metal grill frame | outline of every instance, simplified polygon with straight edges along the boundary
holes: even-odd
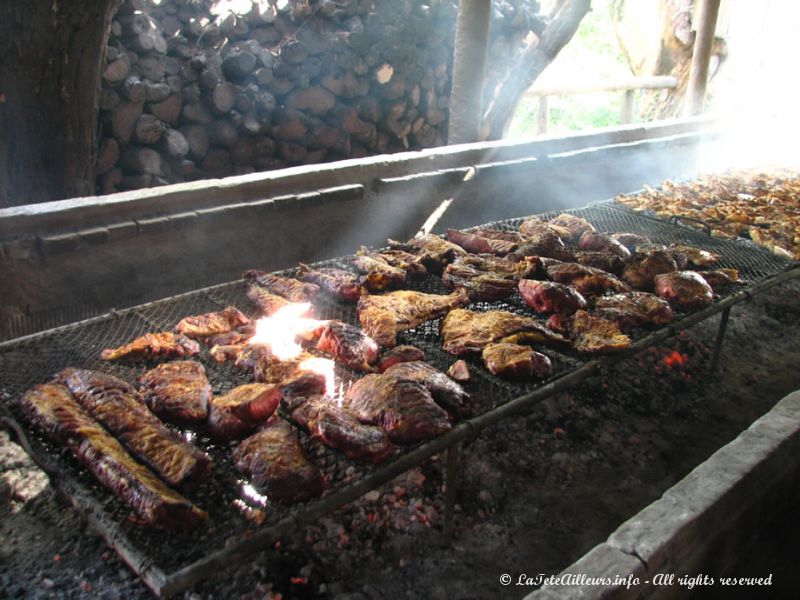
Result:
[[[712,366],[716,363],[730,307],[782,282],[800,276],[800,265],[773,256],[749,242],[716,239],[691,228],[644,215],[608,201],[563,211],[585,217],[599,225],[603,214],[612,221],[631,222],[630,231],[657,229],[687,243],[723,253],[723,266],[743,266],[740,262],[728,264],[732,255],[744,260],[746,287],[727,295],[701,311],[680,315],[674,322],[653,332],[637,332],[632,347],[620,354],[595,358],[547,351],[558,367],[554,376],[542,383],[512,384],[489,375],[476,358],[470,366],[489,397],[480,414],[453,427],[450,432],[402,452],[386,464],[372,469],[357,466],[331,493],[321,499],[282,511],[266,526],[239,537],[237,541],[172,569],[155,564],[152,555],[138,546],[129,528],[108,506],[110,501],[100,501],[89,477],[75,477],[63,464],[69,457],[37,448],[34,437],[11,413],[4,418],[28,454],[43,468],[55,486],[83,515],[156,596],[171,596],[226,566],[244,561],[255,551],[267,547],[283,536],[307,525],[443,451],[448,450],[445,534],[449,532],[454,494],[459,443],[557,393],[570,388],[603,368],[626,358],[718,313],[723,313]],[[5,353],[27,347],[35,357],[36,351],[61,353],[62,359],[69,362],[69,335],[84,336],[99,328],[111,327],[121,342],[129,340],[137,325],[162,330],[186,315],[215,310],[244,297],[242,282],[231,282],[167,298],[6,342],[0,344],[0,382],[4,390],[9,368],[3,361]],[[438,319],[400,336],[424,349],[432,364],[441,368],[443,359],[454,360],[437,346]],[[502,309],[532,314],[518,298],[505,301],[469,305],[475,310]],[[355,308],[322,299],[327,319],[337,310],[344,312],[338,317],[353,322]],[[522,218],[481,225],[504,230],[517,229]],[[430,279],[417,286],[423,291],[446,291],[440,282]],[[221,377],[220,386],[240,384],[229,372]],[[331,450],[317,448],[316,461],[330,459]],[[104,343],[82,340],[87,348],[98,352]],[[130,368],[119,366],[125,379],[131,380]],[[347,257],[319,264],[343,265]],[[158,538],[163,541],[163,533],[144,532]],[[113,365],[103,370],[116,372]],[[557,212],[538,215],[546,218]],[[9,410],[0,402],[5,414]],[[229,480],[231,473],[222,473]]]

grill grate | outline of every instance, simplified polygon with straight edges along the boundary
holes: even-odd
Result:
[[[180,318],[235,305],[251,317],[256,316],[245,294],[245,282],[238,281],[185,294],[0,344],[0,379],[6,406],[18,421],[23,422],[15,403],[26,389],[49,378],[63,367],[74,366],[101,370],[131,381],[153,365],[144,363],[122,364],[101,362],[98,358],[101,349],[121,345],[147,332],[171,329]],[[216,466],[213,476],[188,497],[210,513],[211,525],[196,532],[162,534],[138,526],[129,519],[130,510],[102,487],[66,452],[34,432],[29,436],[33,451],[54,461],[63,477],[73,480],[87,489],[92,500],[111,521],[119,524],[119,529],[133,547],[164,572],[175,572],[238,540],[245,540],[254,527],[241,510],[242,503],[257,507],[241,493],[242,483],[231,464],[229,444],[216,444],[200,434],[194,441],[212,455]],[[642,233],[657,243],[683,242],[722,254],[721,266],[738,269],[746,284],[753,284],[787,269],[793,263],[767,253],[751,243],[716,239],[692,229],[647,217],[608,202],[568,211],[588,219],[599,231],[628,231]],[[511,383],[491,376],[477,357],[467,359],[474,377],[466,387],[477,402],[477,414],[484,414],[505,403],[540,388],[545,382]],[[372,469],[345,459],[342,455],[302,436],[303,444],[328,481],[328,495],[364,477]],[[438,318],[399,335],[400,343],[414,344],[425,351],[428,362],[444,371],[455,359],[442,350]],[[216,364],[205,351],[199,357],[217,395],[249,380],[248,375],[229,366]],[[355,307],[337,302],[322,294],[315,306],[316,317],[358,324]],[[545,349],[556,367],[551,381],[577,369],[588,362],[584,356]],[[473,310],[501,309],[531,316],[531,311],[516,293],[505,301],[471,304]],[[303,510],[304,504],[288,508],[269,502],[264,508],[265,520],[262,527],[269,527]],[[447,291],[439,278],[430,276],[408,286],[419,291],[443,293]],[[523,219],[514,219],[487,224],[497,229],[516,230]],[[338,366],[338,380],[351,383],[358,375]],[[326,261],[317,265],[349,268],[346,258]],[[633,335],[635,340],[649,333],[641,330]]]

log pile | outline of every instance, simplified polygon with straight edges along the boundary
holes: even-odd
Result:
[[[391,0],[294,0],[255,2],[247,14],[213,13],[218,0],[125,0],[112,24],[99,98],[101,138],[96,161],[97,189],[102,194],[180,182],[443,145],[446,138],[454,24],[458,4],[452,0],[432,0],[427,3]],[[503,64],[528,34],[536,2],[517,0],[494,3],[490,64]],[[502,66],[494,66],[491,78],[502,75]]]

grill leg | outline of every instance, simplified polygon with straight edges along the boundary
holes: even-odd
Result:
[[[446,487],[445,492],[445,509],[443,535],[445,541],[449,541],[452,537],[453,520],[453,516],[456,498],[458,473],[459,443],[455,443],[447,448],[445,483]]]
[[[721,314],[719,327],[715,342],[710,368],[712,374],[716,373],[725,333],[730,313],[731,307],[724,308]]]

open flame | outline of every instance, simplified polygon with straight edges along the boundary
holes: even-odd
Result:
[[[688,362],[689,357],[685,354],[681,353],[677,351],[673,351],[662,359],[665,364],[670,367],[680,367],[685,366]]]

